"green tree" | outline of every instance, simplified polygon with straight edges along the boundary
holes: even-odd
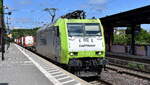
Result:
[[[141,31],[139,33],[135,35],[135,44],[139,44],[139,45],[147,45],[150,44],[150,33],[143,29],[141,29]],[[114,34],[114,41],[113,42],[114,42],[114,44],[130,44],[131,43],[131,34],[130,33],[129,34],[119,34],[118,36],[117,34]],[[129,29],[128,29],[129,30]],[[130,31],[129,31],[130,32]]]
[[[114,43],[117,44],[126,44],[128,41],[128,39],[126,35],[124,34],[122,34],[118,35],[114,34]]]
[[[16,29],[12,30],[12,34],[14,39],[17,38],[24,36],[35,36],[36,35],[36,31],[40,28],[38,27],[31,29]]]
[[[136,35],[135,40],[137,45],[138,44],[150,44],[150,32],[149,34],[146,30],[142,29],[141,29],[140,33]]]

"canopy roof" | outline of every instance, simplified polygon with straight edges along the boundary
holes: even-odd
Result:
[[[107,25],[115,27],[124,26],[130,26],[134,24],[150,24],[150,5],[147,6],[139,8],[124,12],[116,14],[113,15],[100,18],[101,22],[102,20],[103,25]]]

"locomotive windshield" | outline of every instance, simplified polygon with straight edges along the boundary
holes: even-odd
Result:
[[[85,24],[85,34],[88,35],[100,35],[100,29],[99,24]]]
[[[69,36],[80,36],[84,35],[84,31],[83,26],[82,24],[68,24],[68,30]]]
[[[69,23],[68,26],[68,30],[69,36],[97,36],[101,35],[100,28],[99,24],[95,23],[84,23],[80,24],[76,23]]]

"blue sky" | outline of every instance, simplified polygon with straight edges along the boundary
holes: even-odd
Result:
[[[10,17],[11,27],[17,27],[28,28],[32,28],[38,26],[42,26],[43,22],[46,23],[50,22],[51,18],[49,14],[46,12],[42,10],[45,8],[56,8],[58,9],[56,13],[57,14],[57,18],[67,13],[77,9],[82,9],[86,11],[88,19],[94,16],[97,18],[98,18],[114,14],[126,11],[137,8],[145,6],[150,5],[150,0],[4,0],[4,5],[10,8],[8,9],[10,10],[5,10],[5,12],[10,11],[12,11],[13,12],[11,16],[8,17]],[[146,27],[148,27],[147,25]]]

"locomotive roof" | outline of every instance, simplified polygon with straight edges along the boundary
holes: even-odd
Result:
[[[57,19],[54,23],[48,24],[46,24],[37,31],[37,32],[41,31],[45,31],[43,30],[48,29],[48,27],[54,26],[58,26],[61,25],[59,24],[63,22],[66,23],[100,23],[100,20],[98,19],[71,19],[59,18],[61,19]]]

